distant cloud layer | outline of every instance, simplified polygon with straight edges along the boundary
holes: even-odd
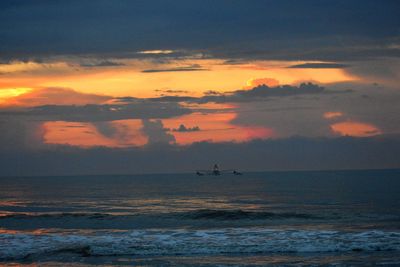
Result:
[[[84,122],[107,121],[130,119],[141,119],[166,118],[191,113],[190,109],[182,107],[177,103],[166,103],[142,102],[137,103],[127,104],[111,104],[95,105],[95,104],[79,106],[75,105],[48,105],[16,110],[0,110],[0,116],[10,116],[28,119],[32,119],[44,121],[61,121]]]
[[[108,60],[104,60],[102,61],[93,62],[89,62],[81,63],[80,66],[83,67],[88,67],[86,68],[93,67],[109,67],[124,66],[125,64],[118,62],[116,62]]]
[[[56,150],[46,151],[23,151],[10,152],[0,151],[0,176],[9,175],[49,175],[116,174],[146,173],[165,172],[185,172],[192,173],[201,166],[208,166],[213,163],[218,162],[221,166],[232,167],[245,171],[278,170],[289,170],[352,169],[375,168],[396,168],[400,166],[399,157],[394,156],[400,151],[400,140],[398,136],[358,138],[345,137],[312,139],[308,138],[294,138],[279,140],[254,141],[246,143],[221,143],[217,144],[204,142],[185,147],[173,146],[166,144],[173,138],[154,134],[154,142],[165,142],[163,146],[150,146],[145,148],[117,149],[100,148],[86,149],[59,146]],[[162,126],[157,123],[151,125],[158,129]]]
[[[305,63],[303,64],[292,65],[287,68],[316,68],[314,69],[323,68],[344,68],[348,67],[348,65],[335,63]]]
[[[220,93],[216,91],[207,92],[205,96],[201,97],[177,96],[165,96],[154,98],[150,98],[151,101],[184,102],[206,103],[209,102],[223,103],[232,102],[250,102],[264,100],[274,97],[290,97],[304,95],[334,94],[351,93],[351,89],[343,90],[327,90],[323,87],[312,83],[303,83],[298,86],[290,85],[284,85],[271,87],[267,85],[263,84],[257,86],[246,90],[241,89],[226,93]]]
[[[387,0],[383,2],[371,0],[355,1],[330,1],[322,5],[315,1],[234,1],[191,1],[177,0],[171,1],[153,0],[144,2],[122,0],[97,2],[72,0],[54,3],[50,1],[17,1],[5,0],[0,2],[0,16],[2,20],[0,27],[0,47],[2,60],[40,60],[47,57],[66,55],[97,55],[118,57],[167,56],[174,56],[174,52],[182,50],[200,51],[214,57],[231,58],[276,59],[341,60],[373,58],[388,56],[398,56],[399,1]]]
[[[142,71],[143,73],[147,73],[166,72],[177,72],[196,71],[208,71],[209,69],[204,68],[201,66],[196,64],[196,65],[185,66],[181,67],[170,68],[164,69],[147,69]]]

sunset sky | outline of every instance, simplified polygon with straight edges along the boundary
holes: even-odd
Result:
[[[400,1],[361,1],[293,1],[210,1],[124,1],[52,1],[0,1],[0,175],[93,174],[163,172],[178,172],[207,167],[217,162],[229,168],[256,170],[398,168],[400,162]]]

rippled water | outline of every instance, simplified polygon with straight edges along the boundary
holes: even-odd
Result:
[[[224,266],[253,265],[333,265],[400,265],[400,171],[396,170],[372,171],[289,172],[250,173],[242,176],[225,175],[217,177],[186,174],[119,176],[45,177],[18,178],[10,177],[0,178],[0,263],[9,264],[71,265],[171,265],[202,266],[220,265]]]

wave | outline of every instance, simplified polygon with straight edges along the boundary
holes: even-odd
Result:
[[[104,213],[13,213],[11,214],[7,214],[0,216],[0,220],[3,219],[23,219],[44,218],[78,218],[83,217],[93,219],[101,219],[112,218],[117,216],[119,215],[115,215]]]
[[[139,230],[120,232],[97,232],[81,234],[33,234],[21,233],[0,235],[0,260],[4,261],[28,259],[32,257],[39,257],[67,253],[71,253],[83,256],[112,256],[125,255],[148,256],[198,255],[276,253],[296,253],[341,252],[364,251],[368,252],[377,251],[400,251],[400,232],[376,231],[351,232],[312,230],[277,230],[258,227],[259,228],[230,228],[215,230]]]
[[[169,217],[167,218],[175,217],[179,219],[191,219],[195,220],[198,219],[221,220],[251,220],[274,219],[323,219],[323,217],[315,215],[302,213],[293,213],[289,212],[283,213],[278,213],[262,211],[246,211],[238,209],[236,210],[198,209],[200,210],[195,210],[183,212],[162,213],[146,214],[127,214],[93,213],[78,213],[80,212],[72,213],[19,213],[5,214],[0,217],[0,219],[22,219],[45,218],[57,219],[66,218],[77,218],[100,219],[111,219],[136,216],[152,216],[160,218],[163,217]]]
[[[322,219],[322,217],[310,214],[298,213],[289,213],[291,212],[283,213],[279,213],[260,211],[254,211],[232,210],[222,210],[204,209],[199,210],[191,211],[181,214],[181,217],[189,219],[204,219],[227,220],[235,220],[248,219],[252,220],[267,219]]]

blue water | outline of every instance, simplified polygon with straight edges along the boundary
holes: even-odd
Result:
[[[312,265],[351,266],[400,265],[400,170],[376,170],[370,171],[273,172],[247,173],[241,176],[227,175],[217,176],[197,176],[193,174],[169,174],[122,176],[24,177],[0,177],[0,264],[26,264],[83,266],[87,265],[204,266],[282,266],[307,266]]]

